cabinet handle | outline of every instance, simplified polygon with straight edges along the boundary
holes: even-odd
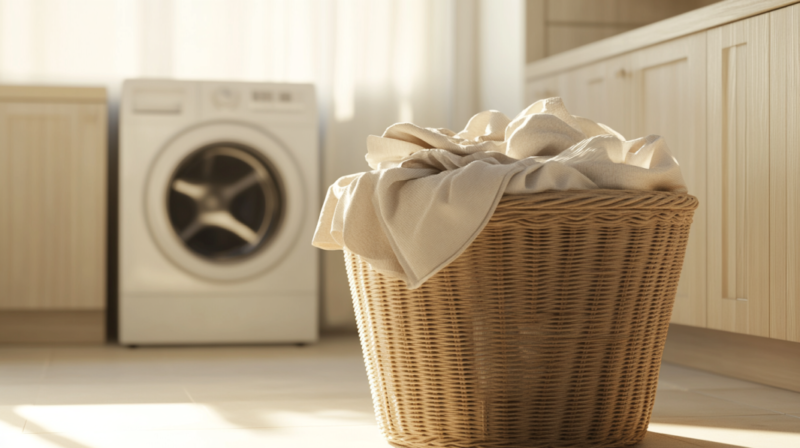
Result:
[[[623,68],[621,68],[616,72],[617,77],[622,78],[624,78],[628,76],[628,72]]]

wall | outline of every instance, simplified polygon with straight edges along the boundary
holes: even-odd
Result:
[[[108,86],[111,102],[109,220],[109,308],[112,334],[115,314],[116,204],[116,110],[120,83],[124,78],[144,77],[294,82],[313,82],[317,87],[321,124],[322,184],[325,188],[341,176],[369,169],[364,159],[366,136],[380,133],[397,121],[411,121],[423,126],[462,129],[472,115],[481,110],[497,109],[512,117],[524,107],[525,0],[351,0],[336,2],[321,0],[231,2],[224,0],[72,0],[68,5],[60,0],[0,0],[0,82],[16,84],[91,84]],[[355,323],[341,251],[321,252],[322,328],[354,330]]]
[[[496,109],[512,118],[524,108],[525,31],[526,0],[457,0],[448,21],[439,25],[448,29],[446,33],[453,40],[445,45],[451,50],[447,64],[451,71],[447,76],[451,83],[450,121],[446,125],[456,131],[463,129],[471,116],[480,110]],[[354,331],[355,322],[342,254],[337,251],[323,252],[323,320],[327,330]],[[326,154],[325,168],[328,173],[322,177],[329,183],[336,179],[335,173],[356,172],[366,170],[362,152],[350,152],[347,160],[336,160],[334,153]],[[328,147],[347,147],[345,140],[362,148],[365,135],[344,132],[328,136],[339,141],[327,144]],[[384,117],[375,121],[374,133],[378,134],[393,122]],[[424,116],[414,117],[414,122],[424,126],[441,127],[441,124],[426,121]]]
[[[479,6],[478,37],[480,110],[497,109],[512,118],[524,108],[525,28],[525,13],[526,5],[523,0],[480,0]]]
[[[538,0],[527,0],[526,35],[526,61],[530,62],[627,31],[717,2],[718,0]]]

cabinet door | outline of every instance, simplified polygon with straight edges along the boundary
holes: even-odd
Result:
[[[706,162],[706,34],[699,33],[634,52],[632,56],[632,134],[626,137],[641,137],[651,134],[661,135],[680,165],[690,193],[699,199],[700,204],[695,213],[683,268],[677,293],[672,322],[701,327],[706,326]]]
[[[627,138],[631,138],[630,131],[630,92],[630,59],[627,55],[596,63],[574,70],[565,76],[564,83],[567,87],[568,93],[563,96],[567,109],[572,113],[607,125],[621,133]]]
[[[710,328],[769,337],[769,213],[769,15],[761,15],[708,31],[708,323]]]
[[[770,337],[800,342],[800,4],[771,12],[770,15],[770,215]]]
[[[605,123],[603,119],[596,118],[607,115],[605,108],[600,105],[608,95],[606,91],[608,84],[606,80],[605,64],[600,63],[560,74],[529,81],[526,86],[526,98],[529,105],[538,100],[553,97],[561,97],[568,111],[572,114],[581,116]]]
[[[557,96],[561,96],[561,90],[559,84],[560,78],[558,75],[532,80],[526,82],[526,106],[534,103],[539,100]]]
[[[568,111],[572,114],[581,116],[608,125],[628,138],[630,133],[630,91],[630,59],[627,55],[599,62],[561,74],[529,81],[526,87],[526,97],[529,104],[541,99],[557,96],[561,97]]]
[[[0,309],[13,310],[58,309],[105,309],[106,245],[106,105],[91,104],[0,103],[0,230]]]

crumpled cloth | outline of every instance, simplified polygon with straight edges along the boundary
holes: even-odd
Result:
[[[622,189],[687,192],[679,166],[661,137],[654,135],[627,141],[610,127],[568,113],[559,97],[535,102],[511,121],[498,111],[484,111],[472,117],[464,130],[457,134],[447,129],[425,128],[409,123],[391,125],[381,137],[368,136],[366,158],[372,171],[344,176],[329,187],[312,243],[316,247],[328,250],[345,249],[359,255],[376,271],[404,280],[409,289],[416,289],[455,259],[469,246],[487,224],[504,194],[527,194],[553,190]]]

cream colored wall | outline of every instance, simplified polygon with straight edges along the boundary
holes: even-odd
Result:
[[[526,0],[458,0],[453,3],[452,22],[440,24],[449,28],[452,38],[451,71],[448,78],[453,95],[450,107],[450,124],[427,120],[423,110],[413,116],[413,122],[425,126],[447,126],[460,131],[475,112],[494,108],[513,118],[525,105],[524,80],[525,58]],[[326,188],[340,176],[369,169],[364,159],[365,141],[364,123],[369,121],[370,133],[380,135],[385,128],[397,121],[395,117],[380,114],[383,109],[356,107],[357,110],[369,111],[369,118],[359,118],[360,128],[355,123],[338,123],[335,129],[328,129],[325,143],[323,182]],[[355,331],[356,325],[349,287],[341,251],[322,251],[322,305],[321,319],[323,331]]]
[[[524,109],[525,32],[525,0],[480,0],[478,6],[478,89],[480,110],[499,110],[511,118]],[[467,122],[453,123],[458,126],[464,126]]]
[[[530,62],[661,20],[717,2],[717,0],[527,0],[526,61]]]

